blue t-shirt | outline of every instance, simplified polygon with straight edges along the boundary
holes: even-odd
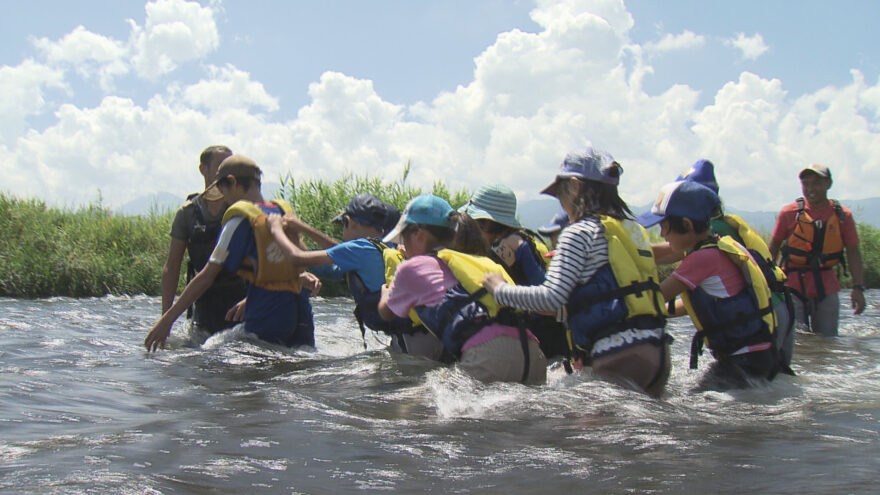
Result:
[[[260,338],[269,342],[293,346],[307,345],[314,346],[314,328],[312,311],[308,290],[302,290],[299,295],[289,291],[268,290],[249,284],[247,291],[247,301],[244,318],[246,331],[256,334]],[[210,261],[214,263],[222,263],[225,270],[236,273],[246,257],[257,267],[257,247],[252,228],[246,217],[237,216],[231,218],[224,224]],[[283,213],[279,207],[273,204],[257,204],[265,213]]]
[[[382,254],[368,239],[360,238],[338,244],[325,251],[328,256],[332,259],[340,274],[354,271],[361,279],[368,290],[372,292],[377,291],[385,284],[385,268]]]

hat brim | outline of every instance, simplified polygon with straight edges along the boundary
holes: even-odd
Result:
[[[472,204],[467,204],[458,210],[467,214],[475,220],[487,219],[511,228],[520,229],[522,228],[521,223],[514,217],[503,215],[498,215]]]
[[[562,226],[557,224],[553,224],[545,226],[538,227],[537,232],[541,234],[548,235],[558,232],[562,230]]]
[[[388,243],[401,244],[401,235],[407,224],[405,216],[401,216],[398,222],[395,226],[382,240],[384,243]]]
[[[557,197],[558,179],[554,179],[553,183],[546,187],[541,191],[541,195],[542,194],[548,195],[553,197]]]
[[[650,211],[648,211],[639,216],[635,220],[636,222],[646,228],[648,228],[658,224],[667,217],[655,214]]]
[[[224,196],[217,186],[215,181],[204,190],[201,194],[204,200],[211,201],[216,201],[224,199]]]

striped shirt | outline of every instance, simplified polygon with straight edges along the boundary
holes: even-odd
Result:
[[[536,286],[517,286],[506,284],[499,285],[494,294],[496,300],[502,305],[534,311],[557,311],[567,303],[570,295],[576,286],[588,283],[598,269],[608,264],[608,246],[603,226],[597,218],[586,217],[566,227],[560,235],[555,252],[543,283]]]

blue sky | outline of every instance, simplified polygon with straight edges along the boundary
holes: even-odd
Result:
[[[827,163],[835,174],[835,196],[854,199],[877,196],[880,177],[880,101],[878,35],[871,22],[880,19],[880,2],[703,2],[591,0],[529,1],[458,1],[186,2],[182,0],[47,2],[25,2],[0,21],[0,88],[9,98],[0,104],[0,190],[21,196],[39,196],[53,203],[72,204],[93,199],[98,189],[109,206],[163,190],[181,196],[198,188],[197,155],[208,144],[223,143],[258,160],[270,180],[288,172],[297,177],[332,178],[367,171],[394,180],[408,159],[413,162],[412,180],[427,186],[437,179],[471,190],[488,181],[511,185],[521,199],[533,199],[569,149],[588,144],[608,149],[625,167],[621,190],[632,204],[646,204],[662,186],[702,156],[715,161],[724,202],[745,209],[775,209],[799,194],[796,173],[811,162]]]

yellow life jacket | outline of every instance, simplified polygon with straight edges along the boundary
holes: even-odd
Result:
[[[647,232],[642,226],[631,220],[618,220],[611,217],[601,216],[600,220],[604,228],[608,247],[609,264],[599,269],[587,284],[577,286],[570,296],[566,308],[570,342],[589,353],[593,344],[600,339],[630,328],[656,329],[665,327],[666,312],[664,300],[658,284],[658,274]],[[624,305],[615,303],[622,298]]]
[[[233,217],[239,216],[247,218],[253,230],[257,248],[257,260],[256,273],[252,261],[245,258],[237,274],[255,286],[268,290],[293,292],[298,294],[301,290],[301,283],[299,277],[303,269],[292,264],[286,257],[278,244],[269,230],[267,223],[267,215],[260,207],[249,201],[238,201],[229,207],[222,218],[224,224]],[[271,200],[285,213],[293,212],[290,206],[285,200]]]
[[[467,254],[449,249],[442,249],[436,252],[435,256],[444,262],[449,268],[453,275],[467,292],[472,295],[482,293],[476,300],[485,306],[490,316],[495,317],[502,306],[498,304],[493,295],[485,291],[482,286],[483,277],[488,273],[500,273],[506,282],[513,285],[513,281],[502,266],[487,257]],[[425,325],[413,307],[408,314],[414,324]],[[435,332],[442,332],[443,329],[425,327],[439,337]]]
[[[776,288],[781,291],[786,280],[786,276],[782,268],[776,265],[763,238],[751,229],[745,221],[735,214],[724,214],[722,220],[735,230],[742,244],[755,258],[763,272],[771,289]]]
[[[763,274],[757,263],[750,255],[747,249],[728,235],[716,240],[702,243],[696,249],[717,248],[729,258],[740,270],[745,280],[746,288],[738,294],[724,299],[716,298],[707,294],[699,288],[686,291],[682,294],[683,303],[697,330],[692,343],[691,356],[691,369],[696,368],[698,355],[702,352],[704,342],[718,356],[728,355],[742,347],[742,343],[767,338],[772,342],[771,334],[776,326],[776,316],[772,309],[771,292]],[[752,324],[756,319],[762,322],[751,335],[742,335],[736,333]]]

